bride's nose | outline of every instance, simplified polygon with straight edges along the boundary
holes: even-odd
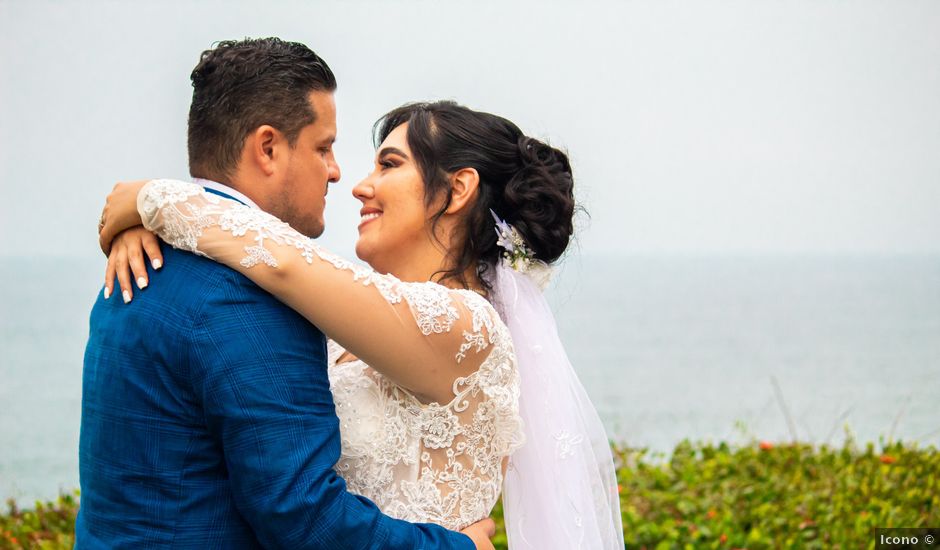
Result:
[[[373,197],[374,195],[374,188],[371,182],[371,174],[362,180],[352,188],[352,193],[355,198],[363,202]]]

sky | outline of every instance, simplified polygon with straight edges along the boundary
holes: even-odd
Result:
[[[218,40],[272,35],[305,43],[327,60],[338,78],[338,158],[344,174],[328,195],[326,246],[343,254],[353,251],[359,206],[349,191],[372,168],[371,124],[387,110],[408,101],[446,98],[510,118],[529,134],[568,150],[574,167],[577,198],[590,215],[578,219],[578,254],[938,254],[940,245],[940,1],[679,1],[573,2],[342,1],[267,2],[250,1],[138,2],[0,0],[0,257],[65,256],[94,258],[98,253],[94,227],[105,196],[115,181],[155,177],[187,178],[185,124],[191,91],[188,76],[200,53]]]

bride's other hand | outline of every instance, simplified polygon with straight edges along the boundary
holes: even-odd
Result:
[[[490,539],[495,535],[496,526],[494,521],[490,518],[486,518],[465,528],[460,532],[471,538],[477,550],[494,550],[494,547]]]
[[[131,182],[120,182],[116,184],[108,196],[99,221],[99,244],[105,255],[110,255],[112,242],[118,234],[127,229],[141,225],[141,219],[137,209],[137,197],[139,192],[149,180],[140,180]]]
[[[123,231],[116,236],[111,243],[106,270],[104,297],[108,299],[113,292],[114,279],[116,275],[124,302],[128,303],[133,297],[133,285],[131,275],[138,288],[143,289],[149,284],[147,271],[144,261],[144,253],[148,257],[155,270],[162,267],[163,259],[158,239],[154,234],[139,225]]]

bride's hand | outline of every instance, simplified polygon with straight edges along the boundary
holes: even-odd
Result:
[[[133,286],[131,274],[139,289],[144,289],[149,283],[147,271],[144,261],[145,252],[155,270],[162,266],[163,261],[158,238],[152,233],[141,226],[137,226],[119,233],[112,242],[106,269],[105,286],[104,295],[106,299],[112,295],[115,276],[117,277],[122,296],[125,303],[129,302],[133,296]]]
[[[117,183],[107,198],[99,222],[99,244],[105,255],[109,255],[111,250],[112,242],[118,234],[129,228],[141,225],[141,219],[137,209],[137,196],[140,190],[149,180],[141,180],[127,183]]]

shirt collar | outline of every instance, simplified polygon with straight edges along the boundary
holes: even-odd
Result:
[[[252,208],[261,210],[257,204],[242,193],[231,187],[225,184],[201,178],[193,178],[193,182],[205,188],[214,190],[226,194]]]

